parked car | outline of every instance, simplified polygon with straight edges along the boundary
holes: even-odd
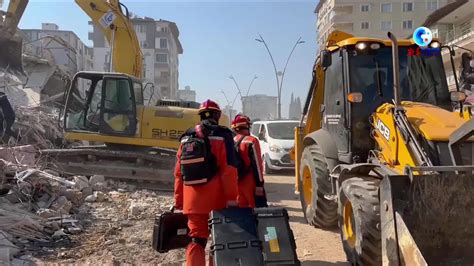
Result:
[[[294,163],[290,157],[289,152],[294,145],[294,129],[300,122],[293,120],[275,120],[273,121],[260,121],[254,122],[251,130],[251,134],[259,139],[260,143],[264,166],[264,173],[269,174],[279,170],[287,170],[294,169]]]

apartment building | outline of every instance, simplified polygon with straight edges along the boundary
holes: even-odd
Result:
[[[148,82],[154,83],[155,89],[153,97],[168,99],[178,99],[179,77],[179,55],[183,53],[183,49],[179,40],[179,31],[177,26],[174,22],[163,20],[157,20],[147,17],[141,18],[135,17],[131,19],[141,47],[143,55],[143,78]],[[110,47],[99,27],[91,22],[88,23],[93,26],[93,31],[89,33],[89,39],[93,41],[94,53],[94,68],[98,71],[108,71],[110,64]]]
[[[21,32],[25,38],[24,42],[25,46],[25,52],[31,55],[34,55],[46,59],[53,64],[61,66],[72,76],[79,71],[93,69],[92,50],[91,48],[86,46],[74,32],[69,30],[60,30],[58,25],[51,23],[42,23],[41,29],[22,29]]]
[[[455,51],[455,55],[454,57],[456,76],[459,80],[461,60],[461,56],[463,52],[469,52],[464,49],[474,51],[474,0],[457,0],[436,11],[429,16],[423,25],[431,29],[434,37],[439,39],[445,45],[453,47]],[[442,51],[444,68],[445,68],[448,83],[450,90],[455,90],[456,86],[454,72],[452,67],[448,50],[444,49]]]
[[[277,118],[277,96],[271,96],[258,94],[256,95],[251,95],[242,97],[242,109],[244,114],[248,116],[253,120],[269,120]]]
[[[442,7],[453,0],[356,0],[320,0],[314,12],[317,14],[317,42],[320,49],[325,47],[328,35],[334,30],[339,30],[359,36],[385,38],[389,30],[398,36],[404,38],[413,33],[414,29],[422,24],[429,14]]]

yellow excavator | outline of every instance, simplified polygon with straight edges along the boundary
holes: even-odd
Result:
[[[474,137],[474,121],[464,115],[462,111],[453,111],[453,106],[462,106],[465,96],[461,91],[449,92],[441,55],[441,49],[448,49],[435,40],[427,47],[420,48],[410,40],[397,40],[393,34],[388,33],[388,39],[356,37],[340,31],[334,31],[328,38],[328,45],[317,58],[313,71],[313,78],[300,124],[295,130],[295,175],[303,212],[308,223],[323,229],[339,226],[342,243],[348,260],[354,265],[472,265],[474,245],[474,209],[472,205],[474,198]]]
[[[75,0],[76,4],[83,10],[102,31],[110,44],[111,50],[111,72],[84,71],[76,73],[71,83],[70,87],[66,88],[64,108],[61,117],[66,139],[91,143],[104,143],[104,145],[83,145],[68,149],[52,149],[42,150],[43,157],[54,162],[50,166],[63,173],[69,174],[90,175],[99,174],[109,177],[172,183],[172,172],[175,160],[175,152],[179,145],[179,137],[189,128],[199,122],[198,109],[199,103],[165,100],[159,101],[157,106],[146,106],[144,100],[144,83],[141,79],[142,73],[142,55],[138,40],[127,7],[117,0]],[[25,9],[28,0],[11,0],[21,6]],[[227,126],[230,120],[224,114],[220,123]],[[15,19],[19,21],[22,13],[18,12]]]

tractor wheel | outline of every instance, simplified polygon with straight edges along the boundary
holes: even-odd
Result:
[[[382,265],[381,246],[380,215],[380,206],[378,193],[380,180],[370,177],[354,177],[342,182],[339,195],[338,208],[339,224],[343,246],[345,252],[348,260],[354,265]]]
[[[320,148],[316,143],[305,148],[302,155],[299,178],[300,200],[305,217],[308,223],[316,227],[323,228],[334,228],[337,224],[337,203],[327,199],[323,195],[331,193],[331,186],[328,167],[327,166],[326,159]]]

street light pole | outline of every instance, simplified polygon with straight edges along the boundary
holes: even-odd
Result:
[[[255,40],[264,44],[272,62],[274,68],[276,80],[277,82],[277,105],[278,119],[281,119],[281,95],[283,80],[286,70],[289,61],[297,45],[305,42],[301,40],[301,37],[296,41],[289,55],[285,64],[283,72],[278,72],[272,55],[269,49],[267,44],[261,35],[259,34],[260,39],[255,39]],[[279,79],[280,74],[281,75],[281,79]]]
[[[233,76],[232,74],[230,77],[229,75],[229,79],[233,80],[234,84],[238,91],[238,95],[240,95],[242,104],[242,112],[245,113],[243,109],[244,109],[243,99],[244,97],[236,80]],[[252,85],[255,80],[255,79],[259,78],[255,75],[254,76],[250,83],[246,92],[245,97],[247,97],[250,91]],[[235,103],[235,98],[234,101]]]

